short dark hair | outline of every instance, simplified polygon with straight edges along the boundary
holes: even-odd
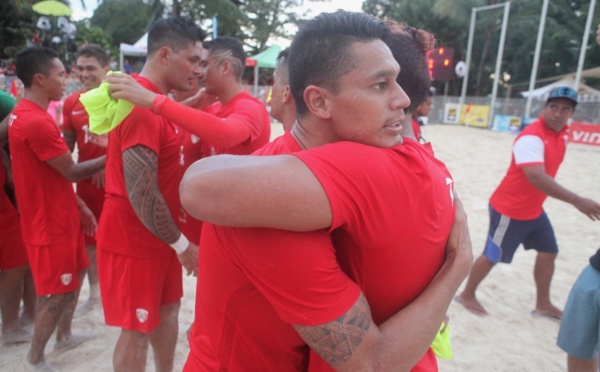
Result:
[[[162,46],[167,46],[177,53],[180,50],[186,48],[191,44],[203,41],[206,37],[206,33],[192,21],[188,19],[180,17],[169,17],[156,20],[150,25],[148,33],[148,55],[151,55],[159,50]]]
[[[30,88],[33,83],[33,79],[36,74],[42,74],[47,75],[53,64],[54,59],[59,58],[59,53],[49,48],[36,46],[34,47],[28,47],[21,50],[15,55],[15,63],[16,75],[23,83],[25,88]]]
[[[245,68],[246,60],[246,53],[244,52],[243,45],[239,39],[231,37],[218,37],[210,41],[203,43],[203,47],[209,50],[211,55],[216,57],[219,64],[225,60],[228,60],[234,68],[236,79],[241,80]]]
[[[99,63],[101,67],[106,67],[109,63],[109,56],[106,50],[97,45],[91,44],[89,45],[85,45],[80,47],[77,51],[77,57],[92,57],[96,59]]]
[[[281,77],[284,84],[285,85],[289,84],[289,66],[290,48],[288,47],[281,51],[280,52],[277,57],[277,69],[279,72]]]
[[[325,87],[336,95],[339,90],[339,78],[355,67],[351,46],[356,42],[366,42],[379,39],[383,40],[389,33],[389,28],[381,22],[370,16],[363,13],[357,13],[339,10],[333,13],[323,13],[304,24],[294,38],[290,48],[289,70],[290,80],[290,89],[295,100],[297,109],[297,117],[302,117],[307,113],[308,109],[303,97],[305,89],[310,85],[315,85]]]
[[[415,111],[419,105],[425,101],[430,94],[431,80],[428,67],[427,54],[434,48],[435,42],[433,35],[423,30],[416,29],[401,23],[390,21],[386,23],[391,28],[391,33],[385,40],[395,59],[399,63],[401,69],[397,81],[411,100],[411,105],[404,110],[411,113]]]

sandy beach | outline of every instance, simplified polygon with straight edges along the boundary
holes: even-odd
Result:
[[[555,344],[559,323],[543,318],[533,318],[530,313],[534,306],[535,290],[533,279],[533,265],[536,252],[525,252],[521,247],[511,265],[498,265],[480,287],[478,293],[479,298],[490,314],[487,318],[474,315],[454,302],[449,310],[452,343],[454,352],[454,359],[439,361],[440,371],[512,371],[566,371],[566,356]],[[516,135],[473,128],[445,125],[430,125],[423,128],[423,136],[432,142],[437,157],[444,161],[454,176],[457,190],[468,214],[475,258],[482,252],[488,225],[488,199],[509,166],[511,146]],[[593,222],[570,205],[550,199],[545,202],[545,208],[554,226],[560,250],[552,287],[552,299],[557,306],[563,308],[572,284],[600,243],[600,224]],[[60,371],[112,371],[112,352],[120,330],[105,326],[101,310],[97,309],[73,321],[74,331],[96,332],[96,338],[60,355],[52,355],[53,338],[47,348],[47,360]],[[557,177],[558,182],[579,194],[600,201],[600,173],[597,165],[600,160],[600,147],[571,144]],[[185,331],[193,320],[193,306],[195,295],[195,278],[184,277],[184,294],[180,316],[180,332],[177,349],[175,370],[181,370],[188,352]],[[22,359],[28,351],[29,343],[12,346],[0,346],[0,371],[22,371]],[[154,371],[152,356],[150,352],[146,371]],[[85,282],[81,298],[87,300],[88,288]],[[273,125],[274,135],[282,132],[279,125]]]

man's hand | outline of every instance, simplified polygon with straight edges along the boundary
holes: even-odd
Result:
[[[110,95],[115,99],[124,99],[131,102],[136,105],[148,108],[150,107],[157,94],[148,90],[143,87],[129,75],[123,74],[110,74],[104,78],[104,81],[108,82]]]
[[[97,229],[97,221],[94,215],[90,209],[86,206],[82,207],[80,205],[79,211],[82,229],[83,233],[87,236],[94,237],[96,233]]]
[[[90,180],[93,185],[98,188],[105,188],[105,171],[103,170],[91,176]]]
[[[573,204],[578,210],[587,216],[593,221],[600,220],[600,204],[591,199],[579,197]]]
[[[202,109],[211,105],[218,101],[218,97],[214,95],[206,93],[206,88],[201,88],[195,95],[181,102],[181,103],[194,108],[198,109]]]
[[[89,128],[85,127],[83,129],[85,132],[87,137],[88,137],[90,142],[99,147],[106,148],[107,148],[108,144],[108,133],[103,134],[101,135],[93,133],[89,131]]]
[[[185,270],[187,275],[192,275],[196,278],[198,271],[198,246],[190,242],[186,250],[182,253],[177,256],[179,260]]]

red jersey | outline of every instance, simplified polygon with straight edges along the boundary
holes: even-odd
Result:
[[[195,162],[207,156],[205,153],[205,149],[200,138],[178,127],[178,132],[181,154],[180,163],[184,172]],[[198,220],[191,216],[181,207],[179,217],[179,222],[181,231],[189,240],[195,244],[199,244],[202,225],[202,221]]]
[[[73,94],[66,98],[63,105],[63,130],[73,131],[76,135],[76,140],[78,151],[78,162],[81,162],[97,158],[106,154],[106,149],[98,146],[90,142],[90,138],[86,131],[89,126],[89,116],[79,98],[86,91],[80,91]]]
[[[124,177],[122,155],[123,151],[138,145],[142,145],[154,151],[158,157],[157,175],[159,188],[168,206],[174,221],[177,221],[180,209],[179,194],[179,185],[182,175],[180,163],[181,152],[175,126],[164,118],[153,114],[147,109],[136,106],[124,121],[109,134],[109,143],[107,151],[106,172],[106,191],[104,207],[97,234],[98,246],[123,255],[142,258],[147,257],[159,257],[170,252],[172,248],[157,237],[145,227],[133,209],[127,193]],[[154,92],[160,93],[157,87],[147,79],[137,75],[136,79],[141,85]]]
[[[239,371],[298,371],[307,369],[309,348],[290,324],[316,325],[331,321],[344,313],[354,304],[359,294],[359,288],[340,271],[328,232],[324,230],[308,233],[298,233],[272,229],[226,228],[205,223],[201,237],[194,326],[190,339],[190,353],[184,371],[220,370]],[[300,147],[287,131],[283,136],[255,154],[265,155],[298,151]]]
[[[530,220],[535,219],[541,215],[543,211],[542,204],[548,196],[532,185],[528,180],[522,168],[527,166],[538,165],[544,165],[546,174],[554,178],[564,157],[568,140],[568,129],[566,125],[559,133],[549,129],[544,123],[544,119],[542,115],[538,120],[526,127],[514,140],[511,162],[506,175],[491,197],[490,204],[499,213],[518,220]]]
[[[78,163],[97,158],[106,154],[106,149],[96,145],[90,141],[90,137],[87,131],[89,124],[89,116],[79,98],[84,91],[79,91],[67,97],[63,105],[63,131],[72,131],[75,135],[76,144],[77,144]],[[93,213],[98,220],[100,219],[104,198],[104,187],[98,187],[92,183],[91,177],[77,182],[76,191],[79,197],[83,200]],[[95,245],[95,240],[91,237],[85,236],[86,244],[91,244]]]
[[[247,125],[250,129],[250,139],[243,143],[232,147],[222,147],[210,143],[206,143],[211,153],[208,155],[221,154],[248,155],[259,149],[269,142],[270,136],[270,117],[263,104],[249,93],[244,91],[238,94],[225,105],[223,105],[219,102],[205,109],[205,111],[220,118],[236,118],[240,121],[240,125]]]
[[[9,133],[15,190],[21,214],[21,224],[24,242],[31,245],[53,245],[77,241],[80,231],[80,225],[79,214],[72,184],[57,171],[48,165],[47,161],[69,152],[59,129],[48,113],[35,103],[24,98],[12,113],[9,125]]]
[[[423,146],[411,139],[405,139],[404,144],[391,149],[382,149],[349,142],[341,142],[294,154],[312,170],[321,183],[330,200],[333,216],[332,235],[340,266],[359,286],[369,303],[374,321],[379,325],[416,299],[436,275],[445,260],[445,245],[454,220],[453,181],[446,167],[433,156],[429,146]],[[438,371],[434,352],[430,348],[412,371]],[[317,371],[331,371],[330,367],[317,355],[312,352],[309,369]]]

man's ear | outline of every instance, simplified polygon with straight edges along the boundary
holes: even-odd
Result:
[[[282,101],[283,103],[287,103],[293,100],[293,99],[289,85],[285,85],[284,88],[282,96]]]
[[[309,111],[316,116],[322,119],[329,119],[331,115],[329,103],[330,102],[328,98],[331,93],[325,89],[314,85],[309,85],[305,90],[303,95],[305,103]]]
[[[47,78],[44,74],[40,73],[38,73],[34,75],[33,80],[33,84],[31,85],[43,87],[45,85]]]
[[[164,46],[159,49],[158,54],[159,59],[160,63],[164,65],[168,64],[169,61],[171,57],[172,50],[167,46]]]
[[[233,74],[233,68],[230,61],[226,59],[222,61],[219,66],[222,76],[229,76]]]

